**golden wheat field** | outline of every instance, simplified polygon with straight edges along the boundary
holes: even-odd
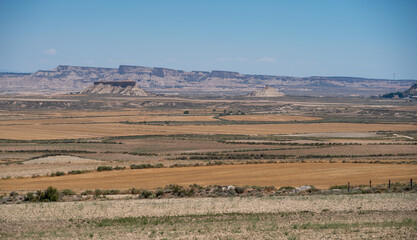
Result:
[[[403,182],[417,176],[417,165],[359,164],[335,163],[283,163],[279,164],[253,164],[195,167],[126,170],[107,172],[96,172],[77,175],[72,175],[56,177],[47,177],[16,179],[0,180],[1,190],[32,190],[43,189],[51,185],[61,189],[71,189],[79,191],[90,189],[127,189],[134,188],[153,189],[171,184],[177,184],[186,186],[196,183],[201,185],[228,184],[241,186],[248,185],[268,186],[272,185],[277,187],[288,186],[298,186],[308,184],[324,189],[334,185],[342,185],[348,182],[354,185],[366,184],[371,180],[376,184],[387,183],[389,180]]]

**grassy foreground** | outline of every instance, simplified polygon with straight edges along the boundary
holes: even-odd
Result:
[[[200,198],[178,199],[127,200],[45,203],[29,203],[14,205],[2,205],[0,209],[0,236],[4,239],[32,239],[36,238],[91,239],[367,239],[371,238],[394,239],[415,239],[417,235],[417,207],[415,193],[397,193],[392,194],[343,195],[246,198]]]

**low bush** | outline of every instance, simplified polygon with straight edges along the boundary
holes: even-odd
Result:
[[[348,189],[348,185],[333,185],[329,187],[330,190],[337,189]]]
[[[121,167],[117,166],[112,169],[117,170],[123,170],[127,168],[125,167]]]
[[[75,195],[75,192],[69,189],[65,189],[61,191],[61,194],[66,196],[71,195]]]
[[[280,187],[279,190],[280,191],[285,190],[289,191],[287,190],[294,190],[295,188],[291,186],[282,186],[284,187]]]
[[[130,191],[131,194],[139,194],[142,192],[138,189],[132,188]]]
[[[147,190],[143,190],[140,196],[140,198],[146,198],[144,199],[153,198],[153,193],[151,191]]]
[[[245,188],[241,187],[235,187],[235,192],[238,194],[243,194],[245,190]]]
[[[93,191],[91,190],[87,190],[83,192],[82,191],[81,195],[93,195]]]
[[[109,166],[98,166],[97,169],[97,171],[101,172],[102,171],[112,171],[113,169],[113,167]]]
[[[130,165],[130,168],[133,169],[140,169],[155,168],[163,168],[164,166],[164,165],[160,163],[155,165],[147,164],[136,164]]]
[[[69,171],[68,174],[72,174],[73,175],[78,174],[82,174],[87,172],[87,170],[71,170],[73,171]]]
[[[17,192],[13,191],[11,192],[10,192],[9,196],[11,197],[15,197],[19,195]]]
[[[37,196],[32,192],[28,192],[24,197],[24,201],[28,201],[33,202],[37,201]]]
[[[55,202],[59,200],[59,193],[57,189],[50,186],[44,191],[37,191],[36,195],[32,192],[27,193],[24,198],[25,201],[38,202]]]
[[[49,176],[53,177],[57,176],[61,176],[65,175],[65,173],[61,171],[58,171],[54,173],[50,173],[52,174]]]
[[[95,196],[99,196],[103,194],[103,191],[99,189],[95,189],[94,194]]]

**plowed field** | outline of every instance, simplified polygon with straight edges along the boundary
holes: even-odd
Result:
[[[230,134],[253,135],[286,134],[302,133],[343,132],[359,132],[382,131],[417,131],[417,125],[413,124],[371,124],[349,123],[325,123],[295,124],[254,124],[232,125],[195,125],[173,126],[149,125],[137,125],[114,123],[80,124],[75,123],[73,124],[50,124],[40,125],[36,124],[22,125],[0,125],[0,139],[36,140],[49,139],[93,138],[94,137],[120,136],[139,135],[160,135],[183,134]]]

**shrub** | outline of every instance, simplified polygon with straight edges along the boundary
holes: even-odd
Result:
[[[11,191],[9,195],[11,196],[9,197],[15,197],[19,195],[17,192],[13,191],[12,192]]]
[[[58,171],[54,173],[50,173],[52,174],[49,176],[53,177],[57,176],[61,176],[65,175],[65,173],[60,171]]]
[[[29,192],[25,195],[24,200],[25,201],[29,201],[34,202],[38,201],[38,197],[32,192]]]
[[[147,190],[143,190],[140,196],[140,198],[146,198],[144,199],[151,198],[153,197],[153,193],[151,191]]]
[[[112,190],[110,190],[110,194],[115,195],[120,193],[120,190],[114,189]]]
[[[333,185],[329,187],[330,190],[337,189],[348,189],[348,186],[346,185]]]
[[[68,174],[82,174],[88,172],[85,170],[71,170],[73,171],[69,171]]]
[[[39,196],[39,201],[43,202],[58,201],[59,198],[58,191],[57,189],[52,187],[53,186],[49,186],[45,191],[40,193]]]
[[[204,188],[200,185],[197,184],[193,184],[188,186],[192,189],[202,190]]]
[[[294,190],[295,188],[291,186],[284,186],[279,188],[280,191],[285,190]]]
[[[91,190],[87,190],[83,192],[82,191],[81,195],[92,195],[93,193],[93,191]]]
[[[127,168],[125,167],[121,167],[117,166],[112,169],[117,170],[123,170]]]
[[[99,189],[95,189],[94,194],[95,196],[99,196],[103,194],[103,191]]]
[[[139,194],[141,191],[138,189],[133,188],[130,190],[131,194]]]
[[[191,113],[187,110],[188,111],[184,111],[184,114],[189,114]]]
[[[62,195],[67,195],[65,196],[71,195],[75,195],[75,192],[69,189],[64,189],[63,191],[62,189],[62,193],[61,191]]]
[[[165,193],[166,192],[162,189],[157,189],[155,194],[157,198],[162,197]]]
[[[195,191],[190,192],[186,192],[188,191],[183,187],[179,185],[175,184],[170,184],[165,187],[165,189],[173,193],[173,195],[175,195],[179,197],[183,197],[187,195],[188,196],[192,195],[194,192]]]
[[[97,171],[101,172],[102,171],[112,171],[113,169],[113,167],[109,166],[98,166],[97,169]]]
[[[235,192],[238,194],[243,194],[245,190],[245,188],[241,187],[235,187]]]
[[[130,168],[133,169],[139,169],[154,168],[162,168],[165,166],[161,163],[155,165],[147,164],[136,164],[130,165]]]

